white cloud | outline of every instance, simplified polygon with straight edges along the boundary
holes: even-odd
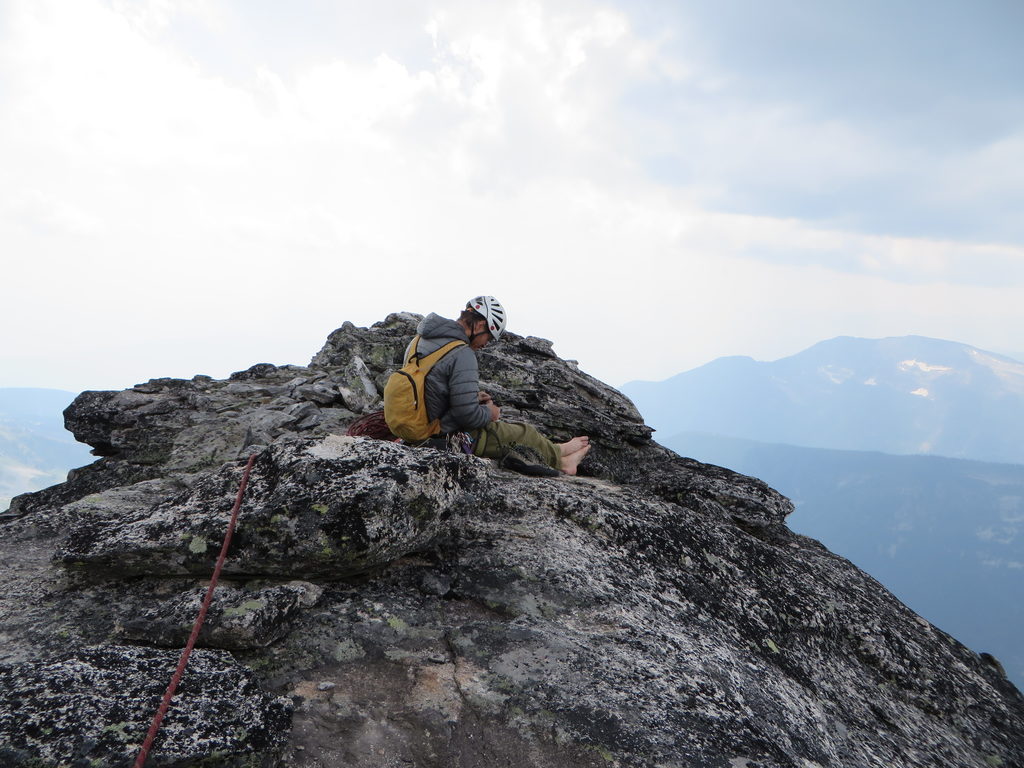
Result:
[[[395,310],[454,312],[470,294],[497,293],[509,309],[514,330],[554,338],[557,351],[610,382],[664,377],[726,353],[780,357],[828,336],[920,333],[1007,348],[1022,311],[1008,297],[1022,280],[1023,251],[1016,247],[864,235],[798,220],[709,210],[707,188],[666,185],[648,177],[640,140],[657,134],[668,148],[698,136],[697,148],[774,175],[792,174],[812,184],[820,163],[856,176],[866,148],[842,123],[813,125],[792,111],[732,104],[710,123],[708,104],[690,114],[697,124],[682,127],[660,117],[653,131],[638,131],[646,105],[633,91],[665,81],[715,99],[714,76],[667,47],[671,37],[642,38],[624,13],[588,3],[455,3],[429,10],[413,4],[363,42],[372,55],[348,56],[345,47],[287,67],[265,61],[232,78],[204,45],[226,44],[244,5],[157,1],[147,3],[11,2],[0,64],[0,233],[7,264],[0,385],[45,384],[72,388],[126,386],[148,376],[228,373],[257,361],[304,362],[343,319],[368,324]],[[177,25],[184,16],[207,36],[185,48]],[[996,266],[1000,280],[966,280],[972,263]],[[392,41],[421,37],[431,56],[414,56]],[[849,150],[838,166],[826,156],[839,145]],[[786,154],[775,157],[780,135],[792,133]],[[803,148],[797,168],[786,159]]]

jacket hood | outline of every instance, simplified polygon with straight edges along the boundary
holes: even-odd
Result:
[[[468,338],[462,327],[456,322],[433,313],[431,313],[420,322],[417,328],[417,333],[425,338],[443,338],[469,342]]]

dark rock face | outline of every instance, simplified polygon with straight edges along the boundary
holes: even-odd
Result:
[[[230,650],[248,650],[264,648],[289,633],[296,612],[316,605],[322,593],[320,586],[306,582],[295,581],[286,583],[265,585],[253,584],[246,588],[222,584],[214,595],[204,624],[199,635],[199,644]],[[126,620],[117,632],[125,640],[152,645],[182,648],[186,645],[207,590],[202,587],[188,592],[179,593],[153,607],[141,606],[136,618]]]
[[[199,644],[212,649],[200,657],[241,677],[225,689],[214,667],[189,668],[190,693],[170,710],[186,724],[205,718],[221,740],[176,730],[153,752],[153,765],[416,766],[619,766],[797,768],[864,766],[1024,766],[1024,700],[998,669],[917,616],[854,566],[784,526],[790,503],[759,481],[677,456],[656,444],[627,399],[553,355],[549,342],[511,336],[481,354],[482,377],[508,419],[527,420],[555,438],[590,433],[594,446],[578,478],[527,479],[479,458],[338,435],[344,423],[376,407],[386,374],[412,334],[415,316],[395,314],[369,330],[343,325],[307,367],[258,365],[227,380],[154,381],[125,393],[85,393],[67,411],[67,422],[105,456],[61,486],[17,499],[0,541],[3,709],[0,752],[12,765],[124,765],[153,712],[96,707],[86,724],[25,736],[53,703],[46,692],[66,678],[67,660],[126,655],[161,662],[118,664],[114,684],[155,705],[172,665],[153,647],[183,644],[215,559],[246,455],[258,453],[221,585]]]
[[[61,660],[0,666],[0,759],[3,765],[128,765],[133,761],[178,660],[179,653],[110,645],[81,649]],[[272,699],[261,691],[252,674],[223,651],[198,651],[191,657],[188,673],[178,690],[179,704],[165,722],[152,765],[194,765],[213,758],[217,765],[234,766],[272,765],[284,744],[284,735],[293,705],[289,699]]]

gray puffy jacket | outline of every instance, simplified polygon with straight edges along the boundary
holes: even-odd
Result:
[[[452,350],[436,363],[426,377],[425,390],[427,413],[430,419],[440,418],[442,432],[466,431],[482,428],[490,422],[490,408],[478,402],[479,384],[478,364],[475,353],[468,345],[469,340],[459,323],[432,313],[423,319],[417,327],[417,332],[421,337],[416,351],[424,357],[453,340],[465,341],[467,345]]]

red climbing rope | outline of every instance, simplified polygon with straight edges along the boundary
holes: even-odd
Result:
[[[190,655],[202,627],[228,551],[250,473],[256,455],[252,454],[249,458],[243,474],[222,547],[211,578],[210,583],[190,636],[181,656],[177,667],[154,718],[141,749],[132,768],[143,768],[154,740],[170,705],[171,700],[182,677]]]

